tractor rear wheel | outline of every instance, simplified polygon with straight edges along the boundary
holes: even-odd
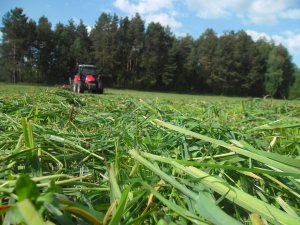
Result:
[[[98,94],[103,94],[103,88],[99,89],[98,90]]]
[[[103,94],[103,83],[100,81],[98,81],[97,86],[97,93],[99,94]]]

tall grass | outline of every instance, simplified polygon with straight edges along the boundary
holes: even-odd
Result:
[[[269,99],[254,99],[183,95],[114,90],[108,90],[104,95],[76,94],[55,88],[22,86],[0,86],[0,223],[6,224],[100,224],[299,224],[300,158],[300,104],[296,101],[281,101]]]

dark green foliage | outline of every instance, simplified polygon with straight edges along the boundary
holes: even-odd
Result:
[[[296,69],[295,74],[295,81],[291,88],[290,87],[289,97],[292,98],[300,98],[300,69]]]
[[[207,29],[200,37],[197,42],[197,50],[196,56],[195,54],[196,60],[199,56],[200,70],[200,74],[199,72],[200,78],[199,76],[200,80],[203,80],[203,85],[202,86],[205,90],[210,92],[214,92],[215,86],[215,76],[216,72],[215,68],[216,60],[216,51],[218,43],[218,38],[216,33],[211,29]],[[197,55],[199,54],[200,56]]]
[[[80,22],[76,29],[77,36],[72,45],[71,44],[71,49],[72,55],[74,55],[76,59],[77,62],[82,63],[90,63],[91,61],[91,57],[90,53],[92,49],[91,48],[91,41],[88,34],[87,28],[84,24],[82,20],[80,20]]]
[[[93,43],[93,52],[95,63],[97,67],[99,72],[105,74],[113,80],[113,70],[115,63],[115,59],[112,57],[115,55],[116,47],[116,33],[118,20],[116,16],[112,17],[112,16],[106,13],[102,13],[97,22],[96,23],[95,27],[92,31],[90,37]]]
[[[163,27],[158,23],[150,23],[145,34],[145,45],[144,49],[145,53],[143,55],[143,66],[145,70],[145,76],[144,80],[142,84],[147,88],[155,88],[162,89],[169,84],[171,80],[169,75],[174,75],[168,73],[167,63],[168,57],[168,51],[172,45],[172,37],[169,29]]]
[[[290,57],[287,51],[282,45],[273,47],[268,56],[267,65],[267,71],[265,77],[265,89],[267,93],[268,94],[272,96],[281,97],[285,97],[287,96],[288,88],[293,82],[293,78],[294,68],[291,62]]]
[[[25,53],[29,46],[27,41],[28,32],[27,34],[28,26],[28,19],[21,8],[17,8],[5,14],[2,20],[3,27],[1,29],[3,36],[2,44],[1,61],[2,66],[4,66],[3,70],[4,74],[2,75],[4,79],[11,81],[13,84],[21,80],[22,80],[20,71],[24,68],[25,63],[24,58]]]
[[[133,87],[137,87],[140,86],[141,80],[143,79],[143,75],[141,74],[142,70],[141,66],[144,47],[144,38],[145,34],[144,33],[145,31],[144,22],[139,15],[140,14],[136,14],[129,22],[128,32],[129,50],[128,54],[123,56],[127,59],[125,65],[126,65],[126,69],[125,70],[120,70],[119,73],[122,74],[122,71],[126,71],[127,73],[130,77],[127,76],[127,78],[125,84],[127,83],[127,86]],[[123,42],[123,38],[119,38],[119,42]],[[127,81],[129,80],[130,82]]]
[[[46,17],[42,16],[39,20],[37,25],[36,32],[37,36],[36,37],[36,48],[35,59],[37,67],[39,74],[39,80],[37,81],[49,81],[47,80],[51,78],[51,69],[53,57],[54,43],[53,37],[53,33],[51,29],[51,24]]]
[[[57,23],[52,30],[51,24],[45,16],[41,17],[37,23],[27,18],[21,8],[16,8],[7,13],[3,18],[1,30],[3,34],[3,40],[0,46],[0,81],[23,82],[66,83],[69,77],[74,76],[76,64],[95,64],[104,81],[106,86],[126,88],[188,92],[207,93],[230,95],[257,96],[269,95],[279,98],[287,98],[288,94],[296,91],[288,91],[295,80],[295,67],[292,63],[292,59],[285,47],[261,39],[255,42],[245,31],[226,31],[221,36],[211,29],[207,29],[199,38],[194,40],[191,36],[175,37],[168,27],[164,27],[158,23],[150,23],[145,28],[145,23],[138,13],[132,18],[121,18],[114,14],[102,13],[89,34],[82,20],[77,24],[71,19],[67,25]]]

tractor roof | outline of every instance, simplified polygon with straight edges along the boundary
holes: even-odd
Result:
[[[95,66],[93,65],[80,64],[80,65],[77,66],[80,67],[90,67],[95,68]]]

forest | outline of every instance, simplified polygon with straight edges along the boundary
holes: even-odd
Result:
[[[21,8],[15,8],[5,14],[2,19],[2,40],[0,44],[0,82],[23,83],[63,84],[67,82],[69,77],[74,75],[76,64],[94,64],[104,80],[106,87],[147,90],[151,90],[220,95],[251,96],[271,96],[277,98],[294,98],[300,96],[300,71],[292,61],[292,57],[284,46],[262,39],[255,41],[244,31],[227,31],[222,34],[217,34],[213,29],[207,28],[197,39],[188,34],[183,37],[177,37],[169,28],[153,22],[146,24],[139,14],[132,17],[122,17],[103,12],[90,31],[81,19],[77,25],[71,18],[67,24],[58,23],[53,26],[46,16],[41,16],[37,22],[28,18]]]

